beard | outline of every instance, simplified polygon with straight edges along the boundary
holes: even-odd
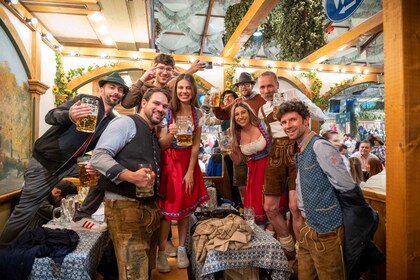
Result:
[[[114,107],[120,103],[121,102],[121,98],[116,99],[118,100],[114,100],[110,97],[112,96],[106,96],[104,100],[105,103],[110,106]]]

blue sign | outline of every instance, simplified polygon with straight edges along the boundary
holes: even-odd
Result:
[[[357,9],[361,4],[364,0],[325,0],[324,5],[325,12],[328,18],[333,22],[340,22],[345,20],[351,16]]]

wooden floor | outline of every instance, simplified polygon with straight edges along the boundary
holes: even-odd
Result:
[[[187,280],[188,276],[187,269],[178,269],[177,266],[177,258],[175,257],[168,257],[168,261],[170,265],[171,269],[171,272],[167,273],[159,273],[155,268],[152,272],[152,275],[151,280]],[[178,230],[176,225],[172,225],[172,240],[174,245],[178,247]],[[104,279],[102,275],[98,274],[95,280],[102,280]]]
[[[177,258],[175,257],[168,257],[168,261],[170,265],[171,269],[171,272],[167,273],[159,273],[156,269],[152,271],[152,275],[151,280],[187,280],[188,276],[187,269],[178,269],[177,266]],[[175,246],[178,246],[178,232],[177,227],[176,225],[172,225],[172,241]]]

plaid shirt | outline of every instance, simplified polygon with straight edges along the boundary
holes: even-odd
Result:
[[[386,154],[386,150],[384,145],[380,145],[382,146],[374,146],[371,151],[371,153],[377,156],[385,167]]]

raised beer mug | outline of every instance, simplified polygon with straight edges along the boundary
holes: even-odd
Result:
[[[76,123],[76,129],[79,131],[84,132],[91,133],[95,132],[99,107],[99,100],[96,98],[92,96],[93,97],[83,97],[81,100],[81,104],[90,106],[91,110],[90,114],[88,116],[78,120]]]
[[[210,106],[213,107],[218,107],[220,104],[221,94],[219,89],[214,87],[212,87],[210,91]]]
[[[190,116],[177,116],[176,119],[177,131],[176,135],[177,143],[178,146],[191,146],[193,143],[193,135],[192,137],[193,126],[192,117]]]

